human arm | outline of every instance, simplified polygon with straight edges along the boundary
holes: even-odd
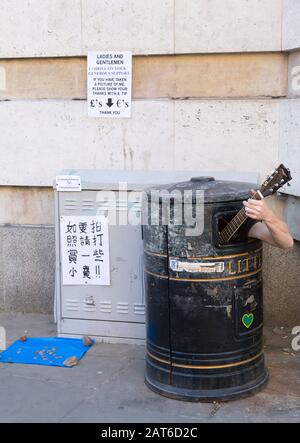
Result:
[[[251,198],[243,202],[245,209],[246,215],[251,218],[258,221],[250,229],[248,233],[249,237],[257,238],[275,246],[285,249],[293,248],[293,239],[289,232],[287,224],[278,218],[266,204],[264,200],[256,200]]]

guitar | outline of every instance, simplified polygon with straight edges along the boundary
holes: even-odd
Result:
[[[292,179],[289,169],[282,164],[280,164],[263,183],[260,189],[255,192],[250,198],[258,200],[271,195],[276,193],[278,189],[282,187]],[[246,221],[247,217],[244,206],[233,218],[226,226],[218,235],[219,244],[224,244],[228,242],[235,233],[242,225]]]

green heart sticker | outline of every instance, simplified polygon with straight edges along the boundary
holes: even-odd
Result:
[[[242,322],[245,327],[248,328],[251,326],[254,320],[254,316],[251,312],[250,314],[244,314],[242,318]]]

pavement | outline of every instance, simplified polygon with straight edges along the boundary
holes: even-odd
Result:
[[[41,422],[52,423],[64,422],[71,423],[79,422],[98,423],[173,423],[238,422],[300,422],[300,351],[291,351],[291,327],[265,328],[265,357],[270,376],[269,384],[260,392],[245,399],[216,404],[210,403],[193,403],[170,399],[152,392],[144,383],[145,345],[96,343],[83,358],[77,367],[67,368],[0,363],[0,423],[37,423]],[[0,313],[0,325],[6,327],[7,345],[25,334],[31,337],[56,336],[56,328],[51,316],[34,314],[6,314]]]

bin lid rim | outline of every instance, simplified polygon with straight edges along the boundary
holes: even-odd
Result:
[[[191,180],[175,183],[171,183],[164,185],[152,186],[145,189],[144,192],[148,197],[148,202],[152,196],[154,200],[158,195],[162,198],[172,198],[176,202],[180,203],[185,202],[196,201],[197,193],[196,191],[203,191],[203,193],[198,193],[199,198],[203,195],[204,202],[208,203],[245,200],[249,198],[251,193],[251,189],[258,189],[261,187],[256,183],[223,180]]]

